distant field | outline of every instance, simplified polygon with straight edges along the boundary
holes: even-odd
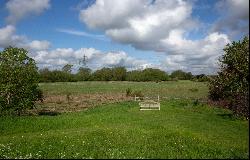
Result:
[[[157,83],[155,82],[119,82],[115,81],[103,82],[91,82],[70,82],[48,83],[41,83],[40,86],[43,91],[47,94],[52,95],[60,95],[69,93],[72,94],[84,94],[107,93],[121,93],[125,94],[126,89],[129,88],[133,90],[142,91],[146,95],[150,95],[157,96],[158,94],[161,96],[173,97],[192,98],[206,98],[208,92],[208,88],[207,84],[203,82],[181,81],[176,82],[174,81],[169,81]]]
[[[203,99],[203,100],[207,98],[208,88],[207,84],[203,82],[183,81],[170,81],[155,83],[157,82],[133,82],[121,81],[123,82],[115,81],[102,82],[98,81],[88,81],[84,82],[69,82],[47,83],[41,83],[40,88],[44,91],[45,99],[43,104],[38,104],[38,109],[47,109],[52,111],[63,112],[71,112],[84,110],[87,108],[99,105],[111,103],[124,101],[133,100],[133,97],[126,97],[126,89],[130,88],[133,92],[140,91],[143,95],[143,96],[156,98],[159,94],[161,100],[177,98],[186,99]],[[33,110],[34,112],[38,112],[37,110]]]
[[[178,82],[163,82],[159,83],[147,82],[91,82],[69,83],[56,83],[40,84],[40,87],[45,91],[46,101],[42,104],[38,104],[38,108],[48,108],[66,112],[72,111],[69,113],[63,113],[56,116],[42,116],[0,117],[0,158],[179,158],[248,158],[249,154],[249,130],[248,121],[242,120],[234,117],[230,111],[223,109],[209,106],[194,99],[206,99],[208,88],[206,83],[186,81],[180,81]],[[157,94],[160,89],[160,97],[171,97],[161,99],[161,111],[140,111],[138,103],[131,98],[125,96],[125,90],[129,87],[133,90],[140,90],[146,95]],[[70,96],[71,100],[67,100],[67,96]],[[177,97],[181,97],[178,99],[173,99]]]

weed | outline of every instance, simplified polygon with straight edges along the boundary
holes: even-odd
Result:
[[[72,101],[71,93],[67,93],[66,95],[66,99],[68,103],[71,101]]]
[[[127,88],[126,91],[126,95],[127,97],[132,95],[132,89],[131,88]]]

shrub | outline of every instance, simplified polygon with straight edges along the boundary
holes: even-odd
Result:
[[[17,113],[19,116],[24,110],[34,108],[34,102],[38,100],[42,100],[42,92],[38,89],[39,76],[35,62],[33,59],[27,56],[27,51],[21,48],[14,48],[10,47],[5,49],[0,54],[0,109],[1,113],[6,112]]]
[[[132,95],[132,89],[131,88],[127,88],[126,91],[126,95],[127,97]]]
[[[144,96],[141,91],[134,91],[132,95],[138,97],[142,97],[140,98],[144,97]]]
[[[220,101],[221,100],[225,101],[226,100],[229,104],[228,108],[232,110],[236,114],[248,117],[249,113],[249,97],[248,99],[249,93],[249,38],[245,37],[242,41],[236,42],[229,44],[224,48],[225,54],[221,57],[220,61],[220,65],[221,69],[217,76],[210,80],[209,89],[209,99]]]

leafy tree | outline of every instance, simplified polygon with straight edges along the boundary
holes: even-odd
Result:
[[[131,81],[163,81],[168,80],[168,74],[165,72],[158,69],[147,68],[142,71],[138,70],[135,70],[127,72],[127,75],[126,80]]]
[[[142,73],[142,81],[164,81],[168,79],[168,77],[167,73],[158,69],[147,68],[143,70]]]
[[[126,76],[126,80],[129,81],[138,81],[136,82],[141,81],[142,73],[143,72],[138,70],[135,70],[127,72]]]
[[[242,115],[248,117],[249,113],[249,37],[245,37],[242,41],[235,42],[235,41],[231,44],[227,44],[224,50],[224,54],[219,60],[221,68],[217,76],[210,81],[209,92],[209,97],[213,100],[226,100],[229,104],[229,109],[233,110],[237,114]]]
[[[126,78],[126,68],[124,67],[114,67],[116,68],[112,68],[112,80],[117,81],[124,81]]]
[[[181,70],[175,70],[177,71],[173,71],[170,76],[172,79],[176,78],[174,79],[185,80],[191,80],[193,76],[191,72],[189,72],[187,73]]]
[[[51,76],[51,72],[48,68],[44,68],[44,69],[39,70],[40,80],[40,82],[51,82],[50,78]]]
[[[62,71],[66,72],[67,73],[71,73],[73,65],[69,64],[65,64],[67,65],[63,66]]]
[[[7,111],[17,113],[19,116],[25,109],[29,109],[34,107],[34,102],[38,100],[42,100],[42,92],[38,89],[39,76],[36,65],[35,61],[27,55],[29,53],[25,49],[9,47],[0,52],[0,109],[1,113],[2,113]]]
[[[105,67],[99,70],[96,70],[93,74],[94,80],[101,81],[110,81],[112,78],[112,70],[109,68],[105,68]]]
[[[193,76],[192,81],[205,82],[209,80],[209,77],[207,75],[203,74],[201,74]]]
[[[91,76],[91,69],[90,68],[86,68],[80,67],[77,74],[77,80],[80,81],[85,81],[90,80]]]

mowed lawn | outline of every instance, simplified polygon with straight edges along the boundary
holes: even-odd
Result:
[[[128,86],[134,89],[140,89],[146,93],[157,93],[156,86],[161,86],[161,96],[173,97],[169,99],[161,99],[161,111],[139,111],[139,107],[138,102],[130,101],[126,101],[118,103],[108,104],[92,107],[84,111],[78,112],[64,113],[57,116],[33,116],[11,117],[0,117],[0,158],[248,158],[249,154],[249,130],[248,121],[243,120],[233,117],[230,111],[206,105],[193,100],[192,98],[205,98],[208,90],[205,83],[196,83],[188,81],[181,81],[177,82],[154,83],[112,82],[92,82],[70,83],[58,83],[42,84],[41,87],[47,94],[65,94],[68,92],[76,94],[110,92],[124,92]],[[183,97],[179,99],[172,99],[175,97]],[[198,90],[191,90],[196,87]]]

